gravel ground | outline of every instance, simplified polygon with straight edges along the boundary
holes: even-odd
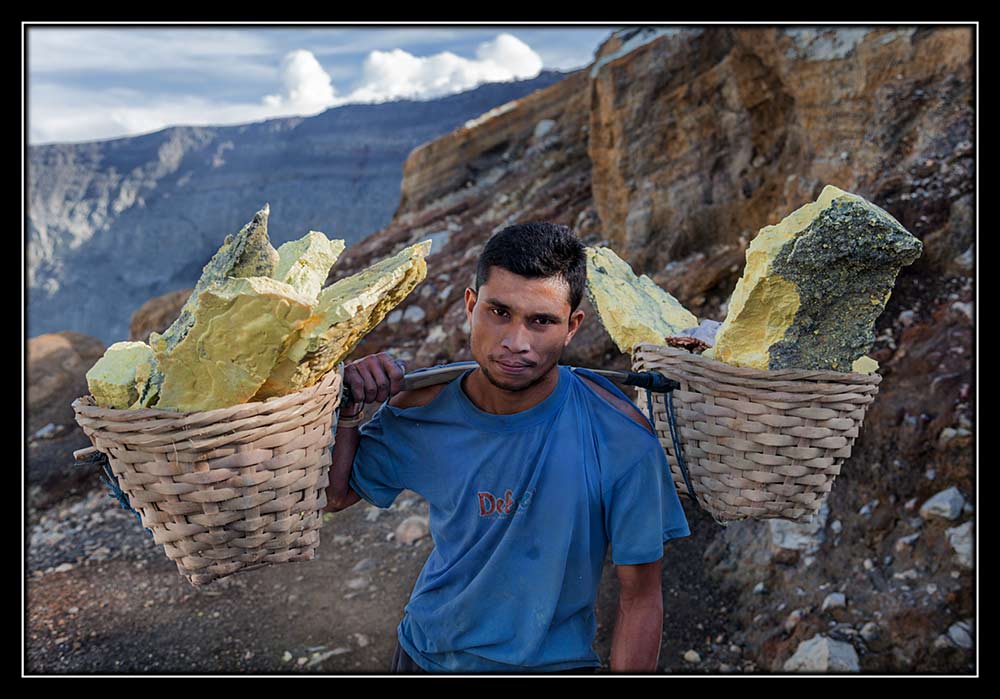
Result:
[[[414,582],[433,545],[427,536],[407,544],[396,533],[404,519],[427,516],[426,501],[406,491],[388,511],[361,504],[326,517],[316,560],[244,571],[198,589],[188,584],[131,513],[124,511],[94,475],[96,489],[44,511],[29,510],[26,535],[24,674],[383,674],[389,665],[395,641],[395,629]],[[729,616],[735,607],[704,574],[703,553],[718,527],[684,499],[693,535],[668,544],[663,566],[665,615],[659,670],[669,673],[745,673],[757,671],[753,658],[729,638],[738,630]],[[606,566],[597,604],[599,627],[594,647],[607,666],[618,586],[612,565]]]

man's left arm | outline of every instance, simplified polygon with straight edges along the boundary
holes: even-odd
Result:
[[[656,671],[661,642],[663,614],[661,559],[653,562],[634,565],[617,565],[616,570],[620,587],[615,626],[613,632],[610,665],[611,672],[634,672],[651,673]]]

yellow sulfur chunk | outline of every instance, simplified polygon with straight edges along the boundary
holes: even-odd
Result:
[[[662,345],[665,338],[699,325],[698,319],[671,295],[659,287],[646,275],[636,277],[630,265],[619,257],[609,248],[586,247],[588,296],[609,335],[623,353],[630,353],[635,345],[644,342]]]
[[[867,356],[863,356],[854,361],[852,368],[852,373],[868,374],[872,374],[876,372],[879,366],[877,361]]]
[[[120,342],[111,345],[102,356],[86,374],[89,389],[99,407],[122,409],[132,408],[139,398],[139,394],[153,370],[155,361],[152,349],[143,342]]]
[[[156,352],[163,378],[157,408],[184,411],[208,410],[244,403],[254,396],[288,346],[298,340],[301,332],[319,319],[312,315],[311,303],[287,284],[266,277],[251,277],[229,280],[203,289],[195,310],[193,324],[184,338],[170,351]]]
[[[314,311],[318,319],[289,347],[257,395],[257,399],[290,393],[313,384],[351,352],[365,335],[369,332],[425,278],[427,269],[425,259],[431,249],[431,241],[427,240],[409,247],[352,276],[339,280],[320,292]]]
[[[330,269],[335,263],[345,248],[345,242],[341,240],[330,240],[321,232],[311,231],[300,240],[285,242],[277,250],[279,259],[272,277],[277,280],[289,284],[305,297],[315,300],[327,278]]]
[[[827,185],[817,200],[798,209],[776,225],[763,228],[747,248],[745,269],[731,297],[727,316],[716,336],[714,348],[705,355],[733,365],[770,370],[792,368],[852,372],[874,342],[873,324],[884,308],[900,268],[914,261],[922,252],[922,243],[905,230],[891,215],[860,197]],[[858,364],[869,374],[874,360]]]
[[[279,261],[279,254],[270,244],[267,232],[267,223],[269,215],[269,205],[265,204],[264,208],[256,213],[253,219],[236,234],[226,236],[223,244],[207,264],[203,267],[202,274],[191,295],[185,303],[177,318],[163,334],[151,333],[149,342],[153,349],[159,352],[172,350],[185,336],[193,323],[200,295],[209,286],[223,282],[228,278],[263,277],[270,277]]]

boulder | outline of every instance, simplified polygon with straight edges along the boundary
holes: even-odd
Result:
[[[88,392],[86,373],[102,355],[105,350],[104,344],[96,338],[80,333],[66,331],[41,335],[29,339],[26,346],[27,382],[27,431],[33,434],[49,423],[75,425],[74,413],[70,405],[74,400]]]
[[[946,530],[946,534],[948,541],[955,553],[957,562],[964,568],[969,569],[973,568],[973,560],[974,550],[972,538],[972,529],[973,523],[969,521],[958,527],[950,528]]]
[[[300,295],[289,285],[266,277],[234,278],[203,289],[194,310],[192,325],[183,338],[170,350],[160,349],[155,354],[162,376],[156,408],[188,412],[215,409],[244,403],[253,397],[268,378],[286,347],[298,340],[312,316],[312,307],[308,299]]]
[[[372,329],[426,277],[426,256],[431,248],[430,240],[408,247],[360,272],[335,282],[321,291],[313,311],[314,317],[297,340],[289,345],[254,398],[260,399],[289,393],[313,384],[324,374],[336,367]]]
[[[587,294],[605,328],[621,352],[628,354],[636,344],[645,342],[662,345],[666,337],[678,335],[687,329],[699,325],[698,319],[672,296],[657,285],[645,274],[637,277],[629,264],[620,258],[612,249],[605,247],[587,247]]]
[[[853,646],[849,643],[834,640],[822,635],[816,635],[811,639],[801,642],[795,652],[784,664],[783,669],[787,672],[824,673],[843,673],[860,671],[858,656]]]
[[[889,213],[857,196],[827,185],[816,202],[805,205],[775,225],[763,228],[747,249],[745,270],[733,293],[726,318],[716,336],[714,347],[706,354],[726,363],[760,369],[782,369],[797,368],[848,372],[873,369],[871,359],[856,365],[875,341],[874,323],[885,307],[901,267],[913,262],[922,252],[922,243],[910,234]]]
[[[93,468],[77,464],[72,456],[74,451],[92,445],[77,425],[71,403],[89,392],[85,374],[104,352],[105,346],[99,339],[80,333],[65,331],[31,337],[26,344],[26,429],[32,436],[50,424],[60,428],[51,439],[28,439],[25,455],[25,485],[27,492],[27,502],[30,507],[47,507],[68,495],[101,485]]]
[[[395,531],[395,540],[405,545],[410,545],[423,538],[429,535],[429,523],[427,518],[419,515],[414,515],[407,518],[399,525]]]
[[[965,499],[957,488],[952,486],[934,495],[921,506],[919,511],[921,516],[925,519],[937,517],[953,520],[957,519],[962,513],[965,503]]]

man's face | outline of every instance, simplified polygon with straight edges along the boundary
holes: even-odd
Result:
[[[471,350],[483,373],[492,384],[504,390],[519,391],[529,388],[542,380],[557,363],[563,350],[578,329],[584,315],[582,310],[571,312],[568,283],[560,277],[529,279],[513,273],[501,267],[494,266],[490,270],[488,281],[480,287],[478,294],[471,288],[466,289],[465,296],[467,315],[471,330]]]

